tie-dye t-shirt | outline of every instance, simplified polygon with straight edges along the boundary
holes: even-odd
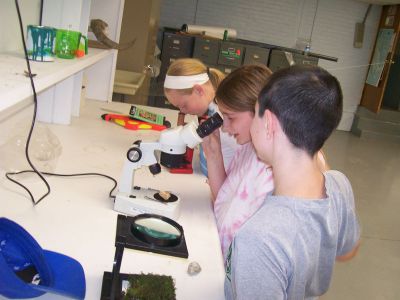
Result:
[[[254,148],[251,142],[238,148],[227,171],[227,176],[218,193],[214,206],[214,210],[223,254],[224,258],[236,232],[258,209],[264,202],[267,193],[273,190],[273,182],[272,169],[267,165],[258,159]]]

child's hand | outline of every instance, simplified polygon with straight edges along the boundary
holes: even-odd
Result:
[[[212,159],[219,155],[217,154],[221,153],[221,148],[220,135],[219,130],[216,130],[209,135],[203,138],[202,146],[207,160]]]
[[[220,134],[220,130],[216,130],[208,136],[203,138],[202,146],[207,162],[208,176],[208,180],[210,187],[212,196],[212,200],[215,201],[219,190],[226,178],[226,173],[225,173],[223,157],[221,147]]]

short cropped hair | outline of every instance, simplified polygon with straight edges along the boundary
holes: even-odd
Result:
[[[271,77],[259,95],[259,116],[261,117],[267,109],[276,115],[284,132],[292,144],[296,147],[304,150],[311,156],[321,149],[327,139],[338,125],[342,116],[343,102],[342,90],[337,79],[324,69],[316,66],[294,66],[276,71]]]

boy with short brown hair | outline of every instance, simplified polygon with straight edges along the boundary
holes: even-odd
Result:
[[[321,171],[317,155],[326,140],[339,123],[342,112],[342,94],[339,82],[331,74],[319,67],[296,66],[280,70],[273,74],[261,92],[256,107],[256,114],[252,124],[251,135],[258,157],[273,167],[275,190],[268,195],[264,204],[241,228],[236,234],[228,255],[226,266],[225,294],[227,299],[313,299],[327,292],[330,283],[335,260],[345,260],[354,256],[358,248],[360,235],[359,225],[355,214],[354,197],[350,183],[344,174],[337,171]]]

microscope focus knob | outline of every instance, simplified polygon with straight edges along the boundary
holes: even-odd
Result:
[[[159,163],[157,163],[152,165],[151,166],[150,164],[149,169],[152,174],[152,175],[156,175],[160,173],[161,171],[161,167]]]
[[[137,162],[141,159],[142,155],[142,151],[137,147],[133,147],[129,149],[127,153],[127,159],[132,162]]]

